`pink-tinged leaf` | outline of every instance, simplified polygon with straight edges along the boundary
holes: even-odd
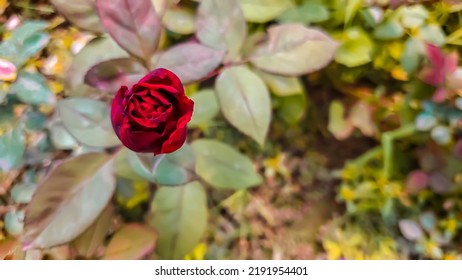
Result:
[[[207,47],[194,42],[177,45],[171,48],[161,55],[157,63],[156,67],[162,67],[168,69],[178,75],[183,83],[190,83],[198,81],[204,78],[219,66],[224,57],[225,52]]]
[[[452,52],[446,56],[443,51],[439,48],[431,44],[427,44],[427,56],[431,66],[424,69],[422,77],[423,81],[429,84],[437,87],[441,87],[445,82],[446,78],[452,73],[456,71],[458,64],[458,52]]]
[[[51,2],[56,9],[61,14],[72,23],[78,27],[85,30],[101,33],[104,31],[99,19],[97,13],[95,9],[95,0],[75,0],[71,1],[63,0],[51,0]]]
[[[446,193],[453,187],[453,183],[448,176],[441,172],[437,171],[436,172],[432,172],[429,176],[429,184],[431,189],[436,193]]]
[[[145,61],[149,61],[156,50],[157,49],[161,30],[161,22],[150,0],[138,0],[134,1],[128,0],[96,0],[96,7],[102,23],[105,29],[119,45],[133,55]]]
[[[427,55],[430,62],[434,68],[438,68],[440,69],[444,67],[445,63],[445,56],[443,52],[440,48],[436,46],[431,44],[427,44],[426,51],[427,49]]]
[[[439,86],[443,84],[446,76],[446,74],[444,71],[445,62],[445,58],[444,54],[442,50],[436,46],[431,44],[427,44],[426,48],[427,52],[427,56],[431,66],[423,71],[423,80],[427,83],[434,86]]]
[[[405,187],[408,192],[414,194],[424,189],[428,186],[428,176],[425,172],[418,170],[414,170],[416,171],[413,171],[407,176],[406,183]]]
[[[0,59],[0,81],[13,81],[16,79],[17,75],[17,70],[16,66],[12,63],[6,60],[2,59]]]
[[[440,87],[438,88],[437,88],[432,98],[432,100],[436,103],[441,103],[447,100],[448,94],[447,95],[447,91],[444,87]]]
[[[351,109],[350,114],[350,119],[353,125],[359,129],[366,136],[372,137],[377,133],[377,129],[375,125],[372,113],[372,109],[367,103],[360,101],[355,104]]]
[[[8,239],[0,241],[0,260],[3,260],[9,256],[13,254],[18,245],[18,243],[16,239]]]
[[[143,258],[154,250],[156,239],[157,241],[157,235],[155,231],[141,224],[126,224],[118,231],[115,234],[111,240],[105,252],[104,259],[109,260],[135,260]]]
[[[284,24],[271,27],[268,31],[268,40],[256,48],[250,58],[251,63],[256,67],[260,69],[271,73],[291,76],[295,76],[310,73],[318,70],[324,67],[330,63],[334,57],[338,43],[323,32],[314,28],[308,28],[301,24]]]
[[[446,74],[449,74],[455,72],[458,66],[459,61],[459,57],[458,52],[454,51],[450,53],[449,53],[446,58],[445,61],[445,70]]]
[[[415,241],[419,240],[424,237],[423,236],[424,234],[422,228],[414,221],[406,219],[404,219],[399,221],[399,228],[401,232],[406,239],[410,241]]]
[[[238,56],[243,45],[247,34],[247,27],[244,15],[237,0],[202,0],[198,9],[197,22],[197,30],[196,35],[200,42],[205,45],[220,50],[224,50],[228,51],[228,57],[233,58]]]
[[[129,58],[121,58],[105,61],[97,64],[90,69],[85,76],[85,83],[98,89],[104,91],[115,92],[122,86],[130,87],[142,78],[146,74],[147,70],[139,63]]]
[[[458,159],[462,159],[462,139],[458,140],[454,147],[453,152],[453,153]]]
[[[88,153],[70,159],[62,163],[52,170],[48,176],[40,183],[26,209],[24,221],[24,230],[22,238],[23,249],[48,248],[71,241],[84,231],[93,223],[103,210],[109,201],[115,189],[115,179],[113,175],[112,157],[104,153]]]

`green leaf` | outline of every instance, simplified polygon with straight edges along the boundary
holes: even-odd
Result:
[[[20,128],[17,127],[13,129],[0,136],[0,168],[3,172],[7,172],[19,166],[20,163],[25,150],[25,139]]]
[[[17,203],[27,203],[31,201],[32,196],[36,189],[36,186],[32,184],[22,183],[14,186],[11,190],[11,198]]]
[[[45,33],[37,33],[28,37],[24,40],[22,44],[17,50],[18,52],[13,60],[14,63],[19,67],[26,63],[29,59],[37,54],[44,48],[47,46],[50,40],[50,36]]]
[[[404,6],[400,8],[399,12],[401,16],[401,21],[404,27],[412,29],[414,28],[418,28],[424,24],[427,19],[429,15],[428,11],[426,10],[424,6],[420,5],[414,5],[409,7],[405,6]]]
[[[371,7],[364,8],[360,10],[360,14],[365,22],[367,26],[375,28],[382,20],[383,18],[383,11],[380,7],[373,6]]]
[[[155,67],[168,69],[178,75],[182,82],[186,84],[198,81],[204,78],[219,66],[224,57],[225,52],[206,47],[200,44],[193,42],[178,44],[169,49],[161,55]]]
[[[15,125],[16,120],[14,112],[14,105],[10,103],[5,103],[7,104],[2,104],[2,106],[0,112],[0,129],[4,131],[7,131],[14,127]]]
[[[26,248],[46,248],[69,242],[83,232],[93,223],[109,201],[115,189],[115,180],[113,176],[112,156],[101,153],[88,153],[68,160],[57,166],[40,184],[26,209],[23,241]]]
[[[404,29],[401,25],[397,20],[389,20],[377,26],[374,31],[374,37],[378,39],[385,40],[392,40],[400,38],[404,35]]]
[[[344,23],[346,26],[353,20],[357,13],[360,8],[361,8],[362,0],[346,0],[345,14],[345,18]]]
[[[278,109],[277,114],[287,123],[292,125],[297,123],[303,116],[305,114],[307,106],[307,100],[305,94],[300,94],[296,95],[286,96],[278,99]]]
[[[338,101],[332,101],[329,108],[329,120],[328,129],[337,139],[341,140],[345,139],[349,137],[353,131],[354,127],[349,119],[345,119],[344,115],[345,111],[343,104]]]
[[[119,58],[117,59],[108,60],[97,64],[90,68],[84,77],[85,83],[102,91],[114,92],[114,93],[118,91],[120,87],[124,85],[130,88],[134,84],[140,80],[148,71],[139,63],[129,58]]]
[[[169,8],[173,6],[175,6],[181,1],[179,0],[151,0],[152,3],[159,16],[165,15],[167,8]]]
[[[76,148],[78,145],[77,141],[69,132],[64,126],[63,122],[60,120],[55,120],[49,124],[49,127],[50,137],[53,144],[56,149],[61,149],[65,150],[70,149],[70,150]]]
[[[7,58],[19,68],[31,57],[35,55],[47,45],[50,38],[48,34],[40,32],[48,26],[48,22],[38,21],[27,21],[13,31],[10,38],[0,44],[0,57]]]
[[[27,38],[37,33],[37,32],[45,30],[49,25],[50,24],[46,21],[34,20],[30,20],[22,23],[18,28],[14,29],[12,33],[11,39],[13,39],[19,41],[23,41]]]
[[[330,17],[330,12],[326,6],[318,3],[312,3],[308,2],[300,6],[295,6],[288,9],[277,19],[283,23],[303,23],[305,24],[322,22],[328,20]]]
[[[335,57],[335,61],[348,67],[355,67],[366,64],[372,61],[373,44],[367,34],[359,28],[354,27],[347,30],[344,34],[344,40],[340,47],[337,50]]]
[[[53,5],[60,14],[61,14],[73,24],[78,27],[84,30],[92,31],[97,33],[101,33],[104,31],[97,14],[96,9],[95,0],[76,0],[72,1],[60,0],[50,0]]]
[[[245,134],[249,136],[263,146],[269,127],[271,116],[271,102],[268,90],[266,86],[259,76],[244,66],[234,66],[224,70],[216,80],[216,88],[218,100],[222,111],[226,119],[234,126]]]
[[[209,124],[213,119],[219,112],[219,105],[216,96],[216,92],[212,89],[203,89],[192,95],[191,98],[194,102],[194,109],[191,121],[188,125],[190,127],[198,127]]]
[[[120,144],[120,141],[114,132],[110,118],[110,110],[108,105],[104,102],[91,99],[75,98],[62,99],[58,104],[58,112],[67,130],[81,143],[89,146],[98,147],[112,147]]]
[[[102,24],[104,28],[119,45],[133,55],[147,62],[149,61],[157,49],[161,31],[161,22],[150,0],[139,0],[135,1],[123,0],[114,0],[110,1],[104,0],[96,0],[96,7]]]
[[[9,91],[16,94],[20,100],[28,104],[34,105],[47,104],[54,105],[56,102],[56,97],[51,91],[47,84],[45,77],[39,73],[32,73],[23,71],[19,73],[18,77],[14,84],[13,83]]]
[[[268,28],[268,40],[259,46],[253,53],[250,58],[251,63],[258,68],[271,73],[291,76],[295,76],[305,74],[316,71],[326,66],[332,59],[338,44],[327,35],[317,29],[311,28],[307,28],[300,24],[284,24]]]
[[[115,160],[115,174],[119,177],[126,179],[132,180],[133,181],[142,180],[146,179],[142,176],[138,175],[139,174],[135,171],[130,158],[134,155],[136,156],[136,154],[130,150],[124,147],[122,147],[122,148],[117,154]],[[136,162],[137,161],[139,160],[135,158]]]
[[[240,153],[232,147],[219,141],[207,139],[195,140],[191,145],[196,155],[196,165],[195,169],[197,174],[208,183],[214,187],[220,189],[231,189],[236,190],[252,187],[262,183],[262,178],[255,170],[255,168],[249,158]]]
[[[154,172],[153,168],[159,164],[160,160],[162,160],[163,156],[155,156],[151,154],[137,153],[132,151],[128,151],[128,160],[129,164],[138,176],[140,176],[145,179],[151,182],[156,183],[155,179]]]
[[[159,237],[156,251],[161,258],[166,259],[181,259],[195,247],[205,233],[207,222],[207,207],[206,194],[202,185],[198,181],[194,181],[185,185],[177,187],[160,187],[156,193],[151,206],[151,213],[150,224],[157,230]]]
[[[34,111],[30,110],[32,111],[27,112],[25,116],[26,118],[25,125],[25,129],[29,130],[30,131],[39,131],[43,129],[46,125],[47,121],[47,116],[42,113],[38,111]]]
[[[77,250],[78,254],[87,258],[96,257],[100,256],[101,247],[103,246],[106,236],[109,232],[112,222],[114,211],[112,205],[109,204],[98,217],[89,228],[88,228],[74,240],[72,242],[73,247]]]
[[[289,8],[295,5],[292,0],[239,0],[240,5],[247,21],[251,22],[264,23],[272,20],[276,18]]]
[[[134,260],[141,259],[154,250],[155,243],[157,238],[156,232],[149,228],[141,224],[126,224],[118,231],[117,231],[111,240],[107,248],[103,259],[108,260]]]
[[[188,35],[194,33],[196,29],[196,17],[194,11],[190,9],[182,7],[176,6],[178,7],[172,7],[166,10],[165,14],[162,18],[162,22],[166,28],[176,33],[184,35]]]
[[[247,27],[245,19],[237,0],[229,0],[225,1],[219,0],[202,0],[198,9],[197,24],[197,30],[196,35],[200,42],[207,46],[220,50],[228,51],[228,56],[234,58],[239,55],[239,53],[244,43],[247,33]]]
[[[267,84],[271,91],[273,93],[277,96],[288,96],[300,94],[304,92],[303,85],[299,77],[292,77],[276,75],[260,71],[257,71],[258,74],[264,81]]]
[[[172,153],[162,155],[154,156],[151,154],[145,154],[130,152],[128,152],[128,160],[129,164],[136,174],[149,181],[161,185],[180,185],[189,182],[194,176],[194,166],[195,160],[194,155],[190,147],[186,143],[178,150]]]
[[[72,63],[67,73],[66,80],[66,86],[73,94],[83,87],[90,88],[86,85],[84,85],[84,78],[86,74],[94,65],[104,61],[119,58],[125,58],[129,55],[123,50],[109,37],[102,37],[93,40],[90,42],[73,58]]]
[[[420,61],[424,57],[425,53],[425,46],[423,40],[412,38],[408,38],[405,43],[404,50],[402,53],[400,60],[402,68],[409,74],[414,73],[418,68]]]
[[[24,212],[22,211],[11,211],[6,214],[4,218],[5,229],[10,235],[17,236],[21,235],[24,229],[24,225],[23,221],[24,217]]]
[[[2,81],[0,81],[0,104],[1,106],[4,101],[5,101],[5,97],[7,96],[8,92],[7,92],[5,87],[6,85],[6,83]],[[2,122],[3,121],[0,121],[0,127]]]
[[[444,32],[441,27],[437,24],[429,24],[419,29],[419,32],[418,37],[422,38],[424,40],[437,46],[442,46],[445,44],[446,36]]]
[[[153,169],[154,175],[154,179],[157,184],[165,186],[175,186],[184,184],[190,182],[195,176],[195,156],[190,146],[185,143],[180,149],[172,153],[164,155],[156,167],[155,165]]]

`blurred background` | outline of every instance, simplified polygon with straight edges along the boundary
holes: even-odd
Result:
[[[0,259],[460,259],[462,255],[462,69],[460,58],[462,46],[462,2],[457,0],[151,0],[0,0]],[[131,85],[152,69],[164,67],[178,74],[195,106],[186,144],[177,152],[161,156],[135,153],[123,147],[110,126],[110,103],[120,85]]]

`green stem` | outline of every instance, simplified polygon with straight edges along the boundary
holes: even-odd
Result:
[[[382,135],[383,157],[383,169],[384,175],[386,179],[390,179],[393,174],[394,150],[394,141],[398,139],[402,139],[411,136],[415,133],[416,129],[414,124],[409,124],[392,131],[386,132]]]

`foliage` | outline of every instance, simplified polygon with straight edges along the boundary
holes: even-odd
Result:
[[[456,1],[265,0],[144,0],[134,1],[118,0],[32,1],[1,1],[0,93],[0,259],[122,259],[319,258],[336,259],[459,258],[462,208],[459,199],[462,183],[462,125],[462,69],[459,58],[462,42],[462,5]],[[174,153],[161,155],[138,154],[122,147],[112,128],[109,115],[111,99],[121,85],[131,86],[149,71],[162,66],[178,74],[195,105],[186,145]]]

